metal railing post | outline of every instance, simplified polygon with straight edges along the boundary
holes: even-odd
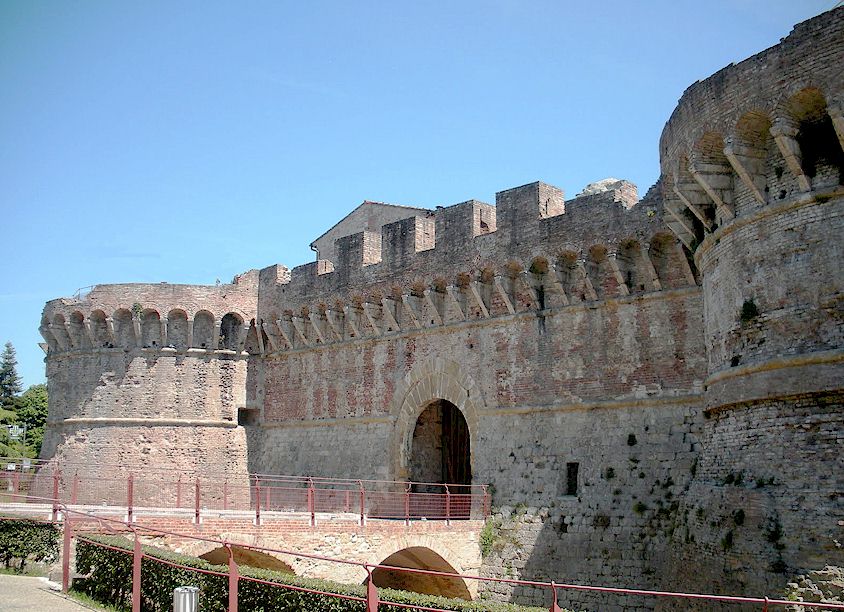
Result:
[[[66,509],[64,515],[63,536],[62,559],[62,592],[66,594],[68,592],[70,584],[70,559],[72,530],[71,519]]]
[[[228,597],[228,612],[238,612],[238,587],[239,577],[238,566],[235,560],[231,545],[227,543],[225,546],[228,554],[228,567],[229,571],[228,580],[228,586],[229,590]]]
[[[261,496],[260,481],[256,476],[255,483],[255,512],[256,514],[255,523],[258,527],[261,523],[260,508],[261,510]]]
[[[132,523],[133,521],[133,511],[134,481],[133,474],[129,473],[127,481],[127,522]]]
[[[360,525],[363,526],[365,525],[365,490],[362,481],[358,480],[359,488],[360,514]]]
[[[450,518],[451,516],[451,499],[450,490],[447,484],[443,486],[445,486],[445,492],[446,498],[445,502],[446,516],[446,523],[449,527],[451,524]]]
[[[404,501],[405,519],[405,525],[409,527],[410,521],[410,490],[411,486],[408,482],[405,487]]]
[[[200,480],[198,476],[195,481],[195,515],[194,520],[195,524],[200,525]]]
[[[315,491],[312,478],[309,477],[308,480],[307,501],[308,505],[308,510],[310,514],[310,526],[313,527],[315,526]]]
[[[551,584],[552,594],[552,603],[549,612],[562,612],[562,611],[558,604],[558,598],[556,586],[552,580]]]
[[[60,470],[53,471],[53,476],[52,517],[52,521],[57,521],[58,517],[58,499],[59,495],[60,475]]]
[[[140,540],[138,536],[137,531],[133,529],[134,536],[133,559],[132,590],[132,612],[141,612],[141,575],[142,557],[143,557]]]
[[[482,485],[483,497],[483,518],[487,518],[490,514],[490,507],[491,497],[488,492],[486,485]]]
[[[379,598],[377,588],[374,584],[371,570],[366,564],[364,567],[368,573],[366,599],[366,612],[378,612]]]

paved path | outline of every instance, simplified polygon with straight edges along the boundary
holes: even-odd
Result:
[[[91,608],[86,607],[64,597],[61,593],[50,590],[45,582],[40,578],[0,574],[0,612],[89,612]]]

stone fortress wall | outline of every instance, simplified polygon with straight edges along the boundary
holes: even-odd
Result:
[[[775,592],[795,570],[822,569],[824,565],[844,565],[844,414],[842,403],[844,327],[844,239],[844,70],[844,11],[839,8],[799,25],[778,45],[688,88],[662,133],[660,148],[667,209],[675,211],[679,237],[697,246],[694,255],[704,294],[703,324],[707,363],[704,399],[704,422],[699,434],[700,454],[695,475],[679,509],[686,519],[684,528],[673,532],[671,581],[700,589],[714,584],[731,591]]]
[[[688,88],[659,140],[663,175],[640,202],[631,183],[605,180],[568,202],[559,188],[538,182],[500,192],[494,206],[474,200],[430,211],[408,208],[407,217],[324,243],[361,219],[391,218],[395,210],[360,208],[315,242],[334,257],[291,269],[278,265],[240,275],[231,286],[197,287],[164,284],[98,286],[82,300],[54,300],[45,307],[41,330],[49,347],[50,420],[43,455],[221,470],[419,480],[441,450],[445,413],[427,410],[445,402],[458,410],[468,429],[471,481],[491,484],[497,511],[482,571],[492,575],[612,585],[760,594],[782,591],[789,577],[829,565],[844,566],[844,419],[842,415],[842,226],[844,9],[836,9],[797,26],[780,44]],[[546,605],[547,593],[499,588],[482,596]],[[566,605],[617,608],[617,601],[573,592]],[[625,609],[653,609],[654,601],[629,600]]]
[[[246,438],[242,428],[237,427],[237,408],[245,403],[248,355],[241,350],[256,309],[258,275],[256,271],[238,276],[232,284],[206,287],[164,284],[133,284],[96,286],[82,298],[53,300],[45,306],[40,330],[48,346],[47,375],[51,399],[42,455],[46,457],[93,464],[144,465],[166,465],[178,469],[240,473],[246,472]]]

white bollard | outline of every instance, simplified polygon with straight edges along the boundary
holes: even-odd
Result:
[[[173,597],[173,612],[198,612],[199,591],[199,587],[187,586],[174,588]]]

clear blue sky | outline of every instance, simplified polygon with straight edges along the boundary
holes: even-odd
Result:
[[[282,263],[291,267],[313,259],[307,244],[364,199],[433,207],[475,198],[494,203],[494,192],[540,179],[562,187],[570,197],[592,181],[613,175],[636,182],[642,195],[658,176],[657,137],[681,94],[693,82],[776,43],[797,23],[833,7],[835,0],[749,0],[584,2],[503,0],[468,2],[342,2],[149,2],[0,0],[0,191],[3,282],[0,291],[0,342],[13,341],[26,385],[44,381],[44,367],[37,329],[44,301],[95,283],[152,282],[215,283],[247,269]]]

